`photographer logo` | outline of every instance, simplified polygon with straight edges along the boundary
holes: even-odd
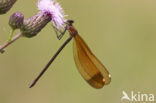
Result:
[[[128,100],[126,101],[137,102],[153,102],[154,100],[154,94],[150,94],[138,92],[131,91],[130,93],[126,93],[125,91],[122,91],[122,94],[121,101]]]

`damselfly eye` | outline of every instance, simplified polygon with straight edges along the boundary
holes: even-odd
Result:
[[[75,20],[69,19],[68,18],[67,23],[69,23],[69,25],[71,25],[75,22],[73,21]]]

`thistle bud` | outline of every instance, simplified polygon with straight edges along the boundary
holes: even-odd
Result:
[[[13,30],[21,28],[21,27],[23,24],[24,19],[24,15],[23,14],[19,12],[16,12],[14,13],[10,16],[9,23],[10,26]]]
[[[32,17],[25,20],[24,21],[22,28],[21,26],[21,31],[24,36],[30,38],[37,35],[46,25],[47,23],[51,21],[51,15],[49,13],[43,12],[39,12],[39,13]]]
[[[0,0],[0,14],[4,14],[9,11],[17,0]]]

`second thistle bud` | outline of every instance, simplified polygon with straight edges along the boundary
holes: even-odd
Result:
[[[0,0],[0,14],[4,14],[10,10],[13,5],[17,0]]]
[[[24,15],[23,14],[19,12],[16,12],[14,13],[10,16],[9,23],[10,26],[13,30],[21,28],[21,27],[23,24],[24,19]]]
[[[45,12],[39,12],[39,13],[32,17],[25,20],[24,21],[23,25],[21,29],[22,34],[26,37],[30,38],[37,35],[46,25],[47,23],[51,21],[51,15],[49,13]]]

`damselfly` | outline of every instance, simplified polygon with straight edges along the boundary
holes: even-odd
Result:
[[[63,35],[64,35],[66,31],[69,31],[70,36],[63,44],[58,50],[54,56],[51,59],[42,71],[38,76],[33,82],[30,86],[30,88],[34,86],[39,79],[44,73],[48,68],[50,65],[61,51],[71,40],[73,37],[74,39],[74,57],[75,63],[79,71],[82,76],[92,87],[97,88],[101,88],[105,85],[109,84],[111,81],[111,76],[107,70],[104,66],[96,57],[91,51],[87,45],[78,33],[77,31],[72,24],[75,22],[72,20],[67,20],[66,24],[66,28],[64,32],[59,35],[57,35],[59,39],[61,39]]]

